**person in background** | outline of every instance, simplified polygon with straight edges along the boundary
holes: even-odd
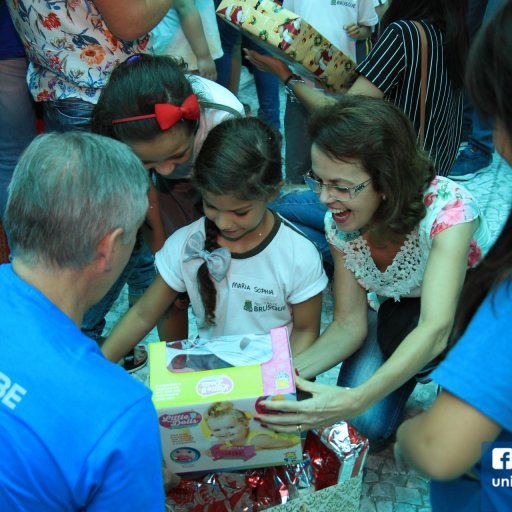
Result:
[[[351,2],[333,2],[326,0],[312,2],[308,0],[283,0],[283,7],[295,13],[309,23],[355,63],[356,61],[356,42],[368,39],[372,32],[372,27],[378,23],[378,17],[376,13],[373,0],[359,0]],[[309,114],[305,106],[292,94],[292,87],[287,87],[285,114],[284,120],[285,146],[285,171],[287,182],[291,184],[302,184],[304,175],[311,166],[311,159],[310,155],[311,141],[304,127],[307,125]],[[293,80],[304,81],[293,67],[283,81],[288,80],[287,86]],[[315,82],[307,80],[308,86],[315,87]],[[319,94],[323,94],[323,89],[318,89]],[[290,76],[294,77],[289,81]]]
[[[217,82],[228,89],[238,96],[240,83],[242,60],[242,45],[266,53],[263,49],[245,36],[237,29],[231,26],[222,18],[218,16],[216,21],[220,35],[223,55],[215,61],[217,72]],[[259,106],[258,117],[280,130],[280,102],[279,81],[274,74],[262,71],[257,68],[251,67]],[[214,0],[215,9],[219,7],[221,0]],[[249,105],[245,105],[248,114],[250,114]]]
[[[0,474],[0,510],[16,512],[99,511],[161,512],[164,507],[164,490],[162,478],[162,456],[157,416],[148,389],[131,377],[120,367],[105,360],[97,344],[79,330],[84,312],[105,293],[123,269],[129,257],[148,206],[147,193],[149,183],[147,173],[136,156],[124,144],[89,133],[46,134],[35,138],[20,158],[12,179],[4,219],[12,250],[12,264],[0,265],[0,297],[2,317],[0,336],[5,353],[0,370],[0,457],[3,462]]]
[[[222,57],[223,54],[213,0],[176,0],[173,6],[158,25],[151,32],[151,42],[153,51],[158,55],[167,55],[177,58],[182,58],[187,65],[187,71],[211,80],[216,80],[217,76],[216,66],[214,60]]]
[[[476,202],[467,191],[445,177],[436,176],[432,162],[416,147],[416,135],[410,122],[400,109],[381,99],[347,94],[334,105],[327,105],[315,113],[310,124],[312,167],[305,181],[329,209],[325,217],[325,230],[334,261],[334,314],[332,322],[310,348],[293,359],[302,378],[296,380],[299,388],[312,394],[312,399],[291,403],[261,402],[269,409],[290,413],[261,415],[261,421],[277,431],[290,432],[298,427],[308,429],[349,419],[358,430],[368,437],[374,448],[385,446],[401,421],[406,402],[418,381],[423,381],[445,348],[452,325],[458,297],[468,268],[476,266],[492,243],[491,234]],[[337,388],[306,381],[342,362]]]
[[[6,3],[2,2],[0,6],[0,221],[3,215],[7,200],[7,188],[20,155],[36,135],[36,119],[33,101],[29,93],[26,80],[27,61],[24,48],[12,23]]]
[[[462,294],[452,340],[453,348],[431,378],[441,386],[441,392],[429,410],[402,424],[397,433],[396,457],[407,462],[432,480],[430,493],[433,512],[452,511],[509,510],[512,499],[512,490],[509,485],[501,486],[492,485],[491,477],[498,477],[498,472],[492,472],[492,442],[500,442],[506,457],[512,446],[512,381],[509,376],[512,363],[510,324],[512,316],[512,214],[510,214],[499,238],[486,257],[468,281]],[[512,1],[506,0],[478,35],[471,50],[467,75],[467,86],[477,113],[494,127],[493,136],[496,149],[508,163],[512,166],[512,99],[510,94],[512,76]]]
[[[113,69],[132,54],[145,52],[150,40],[149,33],[174,4],[174,0],[153,0],[145,3],[135,0],[67,0],[58,4],[51,2],[36,2],[32,0],[6,0],[7,5],[30,62],[27,75],[27,83],[34,100],[43,106],[45,131],[90,130],[92,110],[109,78]]]
[[[466,92],[464,100],[464,111],[462,140],[467,141],[467,145],[458,156],[449,174],[450,178],[463,181],[472,177],[478,172],[486,168],[491,164],[494,147],[492,140],[492,127],[483,123],[474,109]],[[468,28],[471,40],[475,38],[478,31],[487,22],[498,7],[502,4],[504,0],[468,0],[467,18]]]

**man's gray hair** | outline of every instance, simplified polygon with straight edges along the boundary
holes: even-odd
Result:
[[[139,159],[128,146],[116,140],[86,132],[69,132],[65,133],[50,133],[36,137],[22,155],[13,175],[4,219],[4,223],[13,256],[29,264],[41,263],[48,266],[81,269],[94,259],[99,241],[108,233],[117,228],[123,228],[125,242],[131,237],[146,215],[148,204],[147,194],[149,185],[148,173]]]

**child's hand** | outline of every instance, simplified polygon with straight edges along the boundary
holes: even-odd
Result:
[[[346,25],[343,27],[346,32],[346,34],[350,37],[354,39],[358,39],[359,38],[361,34],[361,30],[358,24],[349,24],[351,25]]]
[[[197,58],[198,71],[201,76],[208,79],[215,81],[217,78],[217,72],[215,64],[211,56],[204,58]]]

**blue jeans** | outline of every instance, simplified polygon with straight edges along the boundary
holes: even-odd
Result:
[[[81,328],[85,335],[99,341],[105,326],[105,317],[118,297],[130,277],[137,270],[136,286],[139,291],[136,295],[142,294],[145,289],[150,285],[154,278],[155,273],[152,256],[146,243],[139,237],[126,266],[117,280],[100,302],[99,302],[87,311],[84,317]],[[148,258],[148,253],[151,260],[151,265],[143,264],[147,262]],[[144,271],[140,272],[141,267]]]
[[[91,131],[91,126],[92,112],[94,108],[94,104],[78,99],[70,99],[66,100],[58,100],[42,102],[44,119],[45,132],[58,131],[56,132],[77,131]]]
[[[24,57],[0,60],[0,218],[2,217],[7,201],[7,188],[11,180],[14,169],[22,152],[36,135],[36,119],[33,102],[28,89],[26,80],[27,62]]]
[[[286,180],[290,183],[296,184],[303,183],[303,176],[311,167],[311,141],[307,128],[309,119],[309,115],[302,103],[297,100],[293,101],[291,96],[287,93],[284,121],[285,147],[285,170]]]
[[[228,88],[231,75],[233,50],[240,51],[239,44],[241,43],[245,47],[263,54],[269,53],[246,37],[241,35],[240,31],[232,27],[226,22],[218,18],[218,26],[224,55],[215,61],[217,72],[217,82],[224,87]],[[252,68],[259,104],[258,117],[278,129],[280,129],[280,110],[279,87],[279,79],[272,73],[265,72],[261,71],[256,68]],[[215,0],[215,8],[219,6],[221,0]]]
[[[329,276],[332,276],[333,270],[333,261],[329,246],[325,236],[324,223],[324,219],[327,209],[325,205],[320,202],[317,195],[311,191],[301,191],[299,192],[293,192],[283,195],[268,205],[269,207],[293,224],[311,240],[315,244],[322,255],[325,270]]]
[[[350,420],[353,425],[371,441],[381,441],[386,439],[394,433],[401,422],[406,404],[416,384],[413,378],[359,416]],[[368,335],[362,347],[342,364],[338,379],[338,386],[347,387],[355,387],[365,382],[381,367],[385,360],[377,340],[377,313],[372,310],[368,310]]]
[[[492,154],[494,150],[494,145],[492,139],[492,128],[488,124],[481,120],[475,111],[466,93],[464,105],[463,124],[463,139],[467,139],[468,143],[473,146],[488,154]],[[471,42],[482,25],[486,23],[499,6],[503,3],[503,0],[468,0],[467,21]]]

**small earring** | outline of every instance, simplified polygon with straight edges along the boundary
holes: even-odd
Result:
[[[385,194],[382,194],[382,200],[385,201],[387,199]]]

